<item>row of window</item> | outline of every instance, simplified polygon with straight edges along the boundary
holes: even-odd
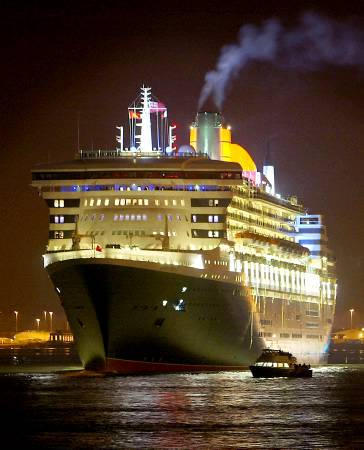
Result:
[[[191,198],[191,206],[194,207],[226,207],[230,204],[230,199],[228,198],[213,199],[203,198]]]
[[[191,215],[191,222],[196,223],[224,223],[226,215],[217,215],[199,214],[195,214]]]
[[[62,224],[65,223],[73,223],[77,222],[78,215],[50,215],[49,218],[50,223]]]
[[[147,215],[145,214],[130,214],[132,215],[126,214],[127,215],[119,214],[115,214],[113,218],[114,221],[138,221],[147,221]]]
[[[148,233],[144,230],[113,230],[111,234],[113,235],[133,236],[137,236],[141,237],[148,236],[146,237],[157,236],[164,236],[166,232],[162,231],[153,231]],[[49,233],[49,239],[69,239],[73,237],[74,230],[50,230]],[[105,234],[105,231],[91,230],[93,231],[86,231],[84,236],[95,236],[99,235],[101,236]],[[168,236],[173,237],[177,236],[176,231],[168,231]]]
[[[301,217],[300,220],[300,224],[308,224],[310,225],[317,224],[321,223],[319,221],[319,217],[315,216],[317,217]]]
[[[137,171],[124,170],[114,171],[83,171],[77,172],[32,172],[32,180],[70,180],[99,179],[131,179],[135,178],[154,179],[196,179],[242,179],[242,174],[238,171],[233,172],[207,171],[147,171],[143,170]]]
[[[113,214],[113,221],[148,221],[148,215],[146,214]],[[50,223],[73,223],[77,221],[75,216],[72,215],[67,218],[67,216],[51,216]],[[80,219],[81,222],[86,222],[90,219],[92,221],[103,221],[105,218],[105,214],[95,214],[81,216]],[[173,221],[173,214],[164,215],[159,213],[156,217],[158,221],[163,221],[166,217],[170,222]],[[175,221],[183,221],[183,216],[179,215],[175,215]],[[185,216],[186,222],[188,218]]]
[[[114,214],[113,219],[115,221],[146,221],[148,220],[148,216],[145,214]],[[167,216],[168,221],[173,221],[173,215],[171,214],[166,215],[160,214],[156,215],[158,221],[163,221]],[[175,220],[179,221],[183,221],[183,216],[179,215],[176,215],[176,219]]]
[[[80,199],[47,199],[46,202],[49,208],[66,208],[64,207],[78,208],[80,205]]]
[[[113,230],[111,235],[115,235],[134,236],[138,236],[142,237],[144,236],[151,237],[151,235],[156,236],[158,235],[163,236],[165,235],[165,232],[161,231],[154,231],[150,234],[146,234],[146,230]],[[178,234],[174,231],[168,231],[168,236],[175,236]]]
[[[173,185],[168,184],[160,185],[151,184],[145,185],[138,185],[134,183],[130,185],[111,184],[107,185],[94,184],[90,185],[79,185],[57,186],[42,186],[42,192],[79,192],[108,191],[161,191],[226,191],[230,191],[230,187],[226,186],[193,184]]]
[[[277,336],[270,332],[260,332],[259,331],[258,336],[263,337],[271,337],[275,338]],[[306,336],[307,339],[322,339],[322,336],[318,335],[308,334]],[[292,333],[292,338],[295,339],[300,339],[302,338],[302,334]],[[290,338],[290,334],[288,333],[280,333],[280,338]]]
[[[185,199],[176,200],[178,199],[156,199],[153,201],[149,199],[143,198],[116,198],[112,201],[114,206],[148,206],[152,204],[156,206],[185,206]],[[84,207],[103,206],[110,206],[110,199],[108,198],[101,199],[101,198],[94,199],[93,197],[88,199],[84,199]]]
[[[49,232],[49,239],[68,239],[72,238],[74,231],[72,230],[52,230],[50,231]]]
[[[89,218],[92,221],[97,221],[95,220],[102,221],[105,219],[105,214],[102,214],[104,213],[98,215],[95,213],[88,216],[87,214],[83,216],[80,217],[80,221],[87,222]]]
[[[64,223],[64,216],[53,216],[54,223]]]
[[[265,325],[272,326],[272,320],[266,319],[261,319],[260,322],[260,324],[264,326]],[[319,326],[319,324],[317,323],[306,323],[306,328],[318,328]],[[299,320],[300,316],[297,316],[296,316],[296,320]],[[298,317],[298,319],[297,318]]]
[[[196,215],[191,215],[191,220],[195,223],[223,223],[225,219],[225,215],[199,215],[200,217]],[[114,214],[113,219],[115,221],[148,221],[148,214]],[[51,223],[71,223],[75,222],[75,216],[70,214],[70,219],[65,218],[65,216],[51,216]],[[87,215],[81,216],[80,220],[85,222],[90,218],[91,221],[97,220],[97,216],[99,221],[103,221],[105,217],[104,213],[99,215],[95,213],[89,216]],[[169,221],[173,221],[173,215],[171,214],[163,215],[165,214],[158,214],[156,217],[158,221],[162,221],[166,216]],[[183,221],[183,216],[178,214],[175,216],[175,220],[179,221]],[[187,222],[187,217],[185,217],[185,218]]]
[[[191,198],[191,207],[226,207],[230,203],[230,199],[224,198],[220,199],[196,198]],[[152,200],[143,198],[115,198],[113,201],[114,206],[151,206]],[[79,199],[47,199],[47,203],[49,207],[59,208],[70,207],[79,207],[80,201]],[[154,206],[185,206],[185,199],[154,199]],[[87,199],[84,199],[84,206],[110,206],[111,203],[109,198],[100,199],[102,198],[93,199],[95,198],[91,198]]]
[[[207,264],[222,265],[226,266],[229,264],[225,261],[217,260],[204,260],[205,264]]]
[[[226,232],[223,230],[210,230],[196,229],[192,229],[192,237],[195,238],[221,238],[226,237]]]

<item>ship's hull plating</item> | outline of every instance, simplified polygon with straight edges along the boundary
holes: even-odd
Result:
[[[253,333],[251,306],[246,296],[237,298],[232,295],[234,286],[213,281],[169,273],[111,264],[90,259],[65,261],[47,267],[55,285],[60,291],[60,297],[76,339],[81,360],[86,367],[104,367],[129,372],[144,372],[189,370],[198,370],[246,367],[260,352],[263,342],[252,339]]]
[[[259,337],[259,331],[250,297],[246,295],[234,296],[236,285],[173,273],[118,264],[114,260],[89,258],[64,261],[51,264],[47,269],[54,284],[58,289],[60,298],[75,337],[82,363],[87,368],[116,371],[120,373],[142,373],[234,370],[245,369],[257,358],[265,344],[263,338]]]

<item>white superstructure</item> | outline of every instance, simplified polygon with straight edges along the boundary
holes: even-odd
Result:
[[[291,352],[323,354],[332,325],[337,290],[334,269],[334,261],[327,248],[327,241],[320,215],[309,215],[294,196],[284,200],[274,192],[274,179],[265,173],[270,183],[259,182],[262,178],[237,163],[210,159],[207,152],[192,151],[188,154],[168,156],[167,144],[164,140],[164,152],[153,147],[151,118],[154,110],[164,115],[167,109],[160,103],[151,103],[150,88],[142,88],[141,110],[134,105],[129,112],[129,119],[134,113],[130,149],[125,151],[81,152],[78,160],[39,167],[33,171],[33,183],[49,206],[49,239],[44,261],[46,267],[58,262],[87,259],[103,260],[108,264],[176,274],[231,286],[237,302],[242,296],[250,298],[252,332],[257,329],[257,338],[264,340],[265,345],[279,346]],[[209,133],[208,119],[204,119],[205,135],[214,139],[219,132],[220,122]],[[221,151],[216,143],[214,153],[226,154],[226,141]]]

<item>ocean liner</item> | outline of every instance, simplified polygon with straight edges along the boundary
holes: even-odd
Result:
[[[246,368],[257,358],[263,348],[279,348],[311,363],[324,362],[335,309],[336,285],[334,259],[328,247],[326,229],[321,215],[308,213],[295,196],[284,198],[275,191],[274,164],[267,158],[260,173],[248,152],[240,145],[232,143],[231,131],[218,112],[199,112],[190,128],[190,144],[175,148],[175,126],[169,124],[166,106],[151,94],[150,88],[143,87],[139,96],[129,107],[129,147],[124,147],[124,128],[119,126],[117,150],[79,150],[74,160],[40,165],[32,171],[32,184],[49,206],[49,238],[44,263],[65,311],[76,340],[81,361],[86,368],[124,373],[235,370]]]

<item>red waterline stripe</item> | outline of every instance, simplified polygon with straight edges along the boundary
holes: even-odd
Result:
[[[194,372],[202,372],[233,371],[239,371],[246,370],[249,366],[237,366],[215,365],[178,364],[170,363],[151,362],[127,360],[112,358],[106,358],[106,371],[116,372],[122,374],[151,373],[161,373]]]

